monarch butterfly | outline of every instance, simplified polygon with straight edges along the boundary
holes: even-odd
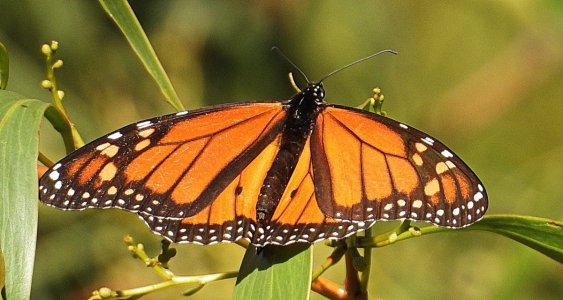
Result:
[[[39,185],[39,199],[48,205],[67,210],[79,210],[87,208],[119,208],[137,213],[154,232],[171,241],[210,244],[246,239],[256,246],[271,244],[286,245],[296,242],[314,242],[327,239],[340,239],[370,227],[378,220],[410,219],[455,228],[467,226],[481,219],[487,208],[487,196],[482,183],[468,166],[446,146],[429,135],[397,121],[358,109],[326,103],[322,80],[317,83],[309,82],[306,88],[288,100],[227,104],[161,116],[126,126],[95,140],[65,157],[42,176]]]

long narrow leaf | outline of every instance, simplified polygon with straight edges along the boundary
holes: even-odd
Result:
[[[113,19],[125,36],[131,46],[142,62],[149,73],[158,84],[167,101],[178,111],[184,110],[183,106],[178,97],[172,85],[147,37],[134,13],[126,0],[98,0],[108,15]]]
[[[483,230],[500,234],[519,242],[532,248],[563,264],[563,222],[540,218],[527,216],[509,215],[494,215],[492,216],[487,216],[482,220],[466,228],[466,230]]]
[[[293,299],[308,299],[311,282],[312,256],[312,246],[304,244],[295,244],[288,246],[267,246],[257,255],[255,247],[249,247],[244,257],[235,288],[234,292],[233,299],[278,299],[282,300]]]
[[[37,100],[28,98],[11,92],[0,90],[0,247],[4,255],[5,265],[5,289],[7,299],[29,299],[30,293],[35,249],[37,224],[37,170],[38,142],[38,130],[43,114],[50,104]]]
[[[5,273],[4,258],[1,249],[0,250],[0,292],[1,296],[0,299],[6,299],[5,293]]]
[[[7,84],[9,76],[9,58],[7,50],[4,45],[0,42],[0,90],[2,90],[6,89]]]

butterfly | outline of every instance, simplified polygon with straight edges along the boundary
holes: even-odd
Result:
[[[156,233],[173,242],[204,244],[235,241],[243,237],[259,248],[269,244],[286,245],[296,242],[311,243],[328,239],[341,239],[369,228],[378,220],[408,219],[453,228],[465,227],[481,219],[487,209],[488,201],[484,186],[472,170],[451,150],[433,137],[400,122],[359,109],[326,103],[322,80],[306,87],[288,100],[226,104],[161,116],[129,125],[97,139],[65,157],[42,176],[39,185],[39,199],[48,205],[65,210],[80,210],[88,208],[119,208],[136,213]]]

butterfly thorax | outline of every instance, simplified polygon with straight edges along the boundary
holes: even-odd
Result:
[[[257,215],[257,219],[262,226],[268,224],[285,190],[308,138],[314,129],[316,117],[324,106],[324,97],[325,93],[322,84],[310,83],[304,90],[291,98],[286,104],[288,112],[281,138],[279,150],[275,157],[272,165],[267,174],[260,191],[256,209]]]

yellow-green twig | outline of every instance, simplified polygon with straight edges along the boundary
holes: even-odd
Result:
[[[62,103],[64,92],[58,88],[57,80],[55,74],[55,70],[62,67],[63,61],[59,59],[55,59],[55,53],[59,46],[58,42],[52,41],[51,43],[42,45],[41,50],[46,58],[46,79],[41,82],[41,86],[49,91],[53,100],[53,104],[57,114],[51,112],[48,116],[46,115],[53,125],[63,136],[67,153],[68,153],[82,146],[84,143],[80,135],[70,120]]]

